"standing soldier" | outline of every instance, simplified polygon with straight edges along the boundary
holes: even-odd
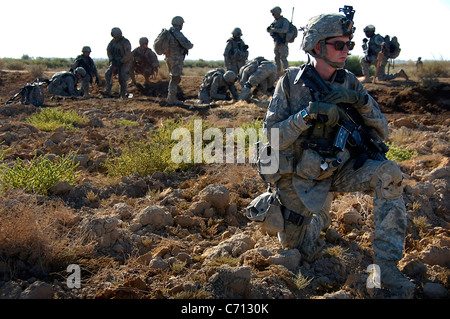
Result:
[[[270,10],[270,11],[275,19],[271,25],[267,29],[274,41],[275,46],[274,50],[275,56],[275,61],[279,75],[283,74],[284,70],[285,70],[289,67],[287,59],[289,52],[288,44],[286,40],[286,35],[289,30],[289,21],[285,17],[281,16],[282,9],[277,6]]]
[[[338,104],[342,103],[358,115],[363,123],[377,139],[387,139],[389,132],[387,119],[381,112],[377,102],[370,96],[354,74],[344,68],[347,57],[354,44],[351,40],[354,32],[353,21],[343,15],[334,13],[316,16],[310,19],[305,29],[301,47],[305,52],[314,57],[314,61],[299,68],[290,68],[278,82],[272,99],[269,104],[263,126],[269,141],[278,134],[280,143],[272,143],[279,153],[277,179],[272,179],[275,194],[280,204],[279,213],[284,219],[284,227],[278,231],[278,238],[283,247],[298,249],[307,262],[314,260],[321,248],[320,233],[330,225],[329,212],[334,192],[373,191],[374,238],[373,243],[374,263],[380,267],[381,284],[393,293],[412,298],[414,286],[397,267],[397,263],[403,256],[406,225],[406,210],[402,195],[402,172],[395,162],[370,155],[371,153],[354,148],[347,143],[337,148],[335,138],[339,129],[338,123],[347,123],[349,116]],[[323,81],[332,91],[324,96],[308,87],[301,76],[305,67],[317,72],[316,82]]]
[[[167,103],[170,105],[177,104],[182,104],[182,102],[177,99],[177,95],[178,85],[181,81],[181,77],[182,73],[185,56],[188,54],[188,50],[193,49],[193,44],[185,37],[181,31],[185,20],[179,16],[175,16],[172,20],[172,26],[169,30],[171,34],[169,41],[168,50],[165,54],[165,59],[169,70],[170,78],[168,89]]]
[[[367,38],[364,38],[362,47],[365,56],[361,58],[362,71],[365,78],[362,83],[367,83],[371,82],[369,70],[370,66],[373,65],[377,66],[378,73],[373,76],[383,81],[391,80],[398,77],[402,77],[408,80],[407,76],[403,69],[397,73],[392,75],[385,73],[385,69],[388,62],[388,58],[385,53],[386,51],[386,46],[385,39],[379,34],[375,34],[375,30],[376,30],[374,25],[367,25],[363,30]]]
[[[224,53],[224,57],[225,65],[227,70],[232,71],[236,74],[238,74],[241,67],[245,65],[249,54],[248,47],[241,38],[242,33],[240,28],[235,28],[232,32],[232,37],[227,40],[227,44]]]
[[[135,48],[131,53],[132,59],[130,70],[131,83],[136,85],[135,73],[142,74],[145,79],[145,85],[148,85],[150,77],[156,76],[158,72],[159,64],[157,56],[148,46],[148,38],[144,37],[139,39],[139,47]]]
[[[84,46],[82,49],[82,55],[77,56],[71,65],[70,69],[72,72],[78,67],[83,67],[86,72],[86,76],[82,79],[81,86],[81,95],[89,98],[89,87],[92,82],[95,76],[95,84],[99,85],[99,77],[97,69],[93,60],[90,56],[91,50],[90,46]]]
[[[112,77],[118,73],[119,78],[120,92],[120,98],[124,100],[127,96],[127,82],[129,78],[130,74],[131,52],[131,45],[128,39],[122,36],[122,31],[116,27],[111,30],[111,35],[113,38],[110,42],[107,47],[107,53],[109,60],[109,67],[105,73],[106,87],[106,95],[111,96],[112,81]]]

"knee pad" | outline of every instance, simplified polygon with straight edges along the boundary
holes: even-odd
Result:
[[[374,187],[375,191],[377,197],[381,197],[387,199],[393,199],[401,197],[403,192],[403,187],[402,182],[403,178],[402,173],[398,165],[394,162],[389,160],[384,162],[379,166],[375,172],[374,176],[371,183]]]

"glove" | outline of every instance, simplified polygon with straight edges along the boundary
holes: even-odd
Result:
[[[324,102],[329,103],[335,104],[342,103],[346,103],[351,104],[356,107],[360,107],[368,103],[368,95],[364,92],[359,92],[351,89],[339,88],[341,89],[336,89],[331,92],[324,98]]]
[[[310,102],[307,111],[311,118],[312,119],[316,119],[324,122],[326,126],[332,127],[336,125],[339,120],[339,113],[338,108],[336,104],[321,102],[316,101],[314,102]],[[325,119],[323,119],[324,117],[325,115]]]

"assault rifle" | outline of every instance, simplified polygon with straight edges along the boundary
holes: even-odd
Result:
[[[377,135],[373,130],[366,126],[360,114],[352,105],[344,103],[338,103],[339,112],[343,115],[337,124],[338,128],[333,144],[334,149],[343,151],[347,145],[350,152],[358,158],[353,168],[357,169],[361,167],[367,159],[382,161],[387,159],[385,154],[388,152],[389,148]],[[322,79],[315,69],[309,64],[303,64],[296,80],[301,79],[307,87],[311,90],[319,93],[322,99],[332,90]],[[318,121],[324,121],[319,116]]]

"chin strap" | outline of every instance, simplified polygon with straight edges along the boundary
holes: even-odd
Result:
[[[342,68],[345,66],[345,62],[333,62],[326,58],[327,51],[326,48],[326,44],[324,39],[323,39],[319,41],[319,42],[321,49],[321,53],[320,55],[314,52],[316,51],[312,50],[309,52],[313,57],[323,59],[326,63],[335,68]],[[309,55],[308,58],[309,60]]]

